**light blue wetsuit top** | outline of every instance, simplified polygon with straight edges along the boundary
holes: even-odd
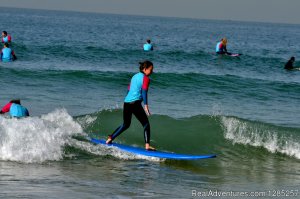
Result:
[[[216,46],[216,52],[220,52],[221,51],[220,46],[221,42],[218,42]]]
[[[143,73],[141,72],[139,72],[132,77],[130,84],[128,87],[128,93],[124,100],[124,102],[128,103],[140,100],[143,100],[144,104],[147,104],[147,94],[150,82],[150,78]]]
[[[1,56],[2,54],[2,60],[3,62],[7,62],[12,61],[12,50],[9,48],[3,48],[2,51]]]
[[[3,37],[2,40],[3,43],[8,43],[9,41],[9,37],[7,36],[5,37]]]
[[[9,112],[12,117],[18,117],[18,118],[22,117],[29,116],[29,113],[27,109],[21,105],[13,103],[10,108],[10,111]]]
[[[144,43],[143,49],[144,47],[144,51],[149,51],[153,50],[153,48],[152,44],[146,43],[145,45]]]

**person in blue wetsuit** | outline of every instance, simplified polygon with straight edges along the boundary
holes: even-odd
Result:
[[[153,49],[153,44],[152,46],[151,41],[149,38],[143,46],[144,51],[152,51]]]
[[[133,113],[135,116],[143,126],[144,132],[145,150],[156,150],[150,144],[150,124],[147,115],[149,116],[150,114],[148,103],[148,97],[147,95],[150,82],[149,76],[153,73],[153,63],[147,60],[139,63],[140,72],[134,75],[131,79],[131,81],[128,87],[128,91],[127,95],[124,100],[123,113],[123,124],[116,129],[112,134],[108,136],[106,143],[109,144],[118,136],[123,132],[130,127],[132,116]],[[142,102],[145,104],[143,109]]]
[[[232,53],[227,52],[227,46],[226,48],[227,44],[227,40],[226,38],[222,38],[220,42],[217,43],[216,48],[216,53],[219,54],[224,54],[231,55]]]
[[[29,116],[29,114],[28,109],[21,105],[21,103],[19,99],[14,99],[16,100],[12,100],[8,103],[1,109],[0,114],[3,114],[9,112],[10,116],[13,117],[20,118]]]
[[[2,33],[2,40],[1,38],[2,43],[11,43],[11,36],[6,33],[8,32],[4,31]]]
[[[14,52],[10,47],[9,49],[9,45],[10,44],[6,43],[4,44],[4,48],[2,49],[0,57],[2,62],[8,62],[16,60],[17,58]]]

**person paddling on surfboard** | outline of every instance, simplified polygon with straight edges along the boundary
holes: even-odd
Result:
[[[296,67],[293,65],[295,61],[295,57],[291,57],[290,59],[285,65],[284,69],[289,70],[300,70],[300,67]]]
[[[220,42],[217,43],[216,48],[216,52],[217,54],[221,54],[232,55],[232,53],[227,52],[227,40],[226,38],[222,38]]]
[[[130,127],[132,115],[133,113],[142,125],[144,130],[145,150],[156,150],[150,144],[150,124],[147,115],[149,116],[150,114],[148,103],[148,99],[147,94],[150,82],[149,76],[153,73],[153,63],[147,60],[139,63],[140,72],[134,75],[131,79],[131,81],[128,87],[128,91],[127,95],[124,100],[123,113],[123,124],[116,129],[113,134],[109,135],[107,141],[106,139],[106,144],[111,144],[113,140],[123,132]],[[142,104],[142,100],[144,104],[144,109]]]
[[[21,105],[20,99],[15,99],[13,100],[12,100],[4,106],[0,112],[0,114],[3,114],[9,112],[10,116],[13,117],[20,118],[24,117],[29,116],[29,114],[28,109]]]

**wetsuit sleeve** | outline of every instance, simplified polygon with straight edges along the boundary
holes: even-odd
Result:
[[[4,106],[1,111],[3,113],[9,112],[10,110],[10,108],[12,104],[10,101],[9,103]]]
[[[16,55],[15,55],[14,51],[11,52],[13,59],[13,61],[17,59]]]
[[[25,115],[28,116],[29,116],[29,112],[26,108]]]
[[[129,91],[130,89],[131,83],[129,83],[128,86],[127,90]]]
[[[127,89],[127,95],[129,93],[130,89],[131,82],[130,84],[129,82]]]
[[[150,78],[149,77],[145,75],[143,79],[142,92],[142,96],[144,104],[144,105],[148,104],[148,90],[150,82]]]
[[[226,46],[222,47],[224,48],[224,52],[227,52],[227,47]]]

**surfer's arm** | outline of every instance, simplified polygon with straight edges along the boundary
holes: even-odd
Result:
[[[149,77],[145,75],[143,79],[142,90],[142,98],[145,106],[146,105],[148,104],[148,90],[150,82],[150,78]]]
[[[1,111],[1,114],[5,114],[3,113],[9,112],[10,108],[12,104],[10,101],[9,103],[4,106]]]
[[[147,115],[151,115],[150,114],[148,103],[148,98],[147,100],[148,94],[148,90],[142,90],[142,95],[144,106],[145,111]]]
[[[148,90],[150,82],[150,78],[148,76],[144,76],[142,88],[142,97],[144,105],[144,108],[147,115],[150,115],[150,113],[148,105]]]
[[[224,44],[223,51],[227,53],[227,48]]]
[[[17,59],[16,55],[15,54],[13,50],[12,53],[11,52],[13,59],[13,61]]]
[[[26,108],[25,114],[26,116],[30,116],[28,110]]]
[[[146,90],[142,89],[142,97],[144,105],[147,105],[148,103],[148,90]]]

